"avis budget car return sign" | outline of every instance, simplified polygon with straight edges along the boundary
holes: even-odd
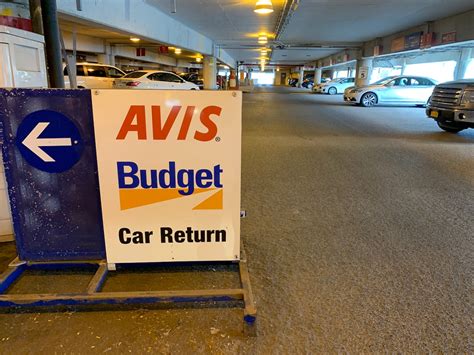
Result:
[[[94,90],[92,97],[102,211],[108,263],[231,260],[239,259],[240,249],[240,183],[241,161],[241,110],[242,100],[240,92],[197,92],[141,90]]]

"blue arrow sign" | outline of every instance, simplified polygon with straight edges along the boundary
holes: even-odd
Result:
[[[64,115],[54,111],[46,110],[42,110],[31,113],[24,118],[17,131],[16,144],[22,155],[29,164],[40,170],[52,173],[57,173],[67,171],[78,162],[84,149],[84,144],[78,129],[74,123]]]

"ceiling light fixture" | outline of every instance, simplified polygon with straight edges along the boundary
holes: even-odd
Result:
[[[254,11],[255,12],[263,15],[268,14],[273,12],[273,6],[271,0],[258,0],[256,3]]]
[[[202,59],[201,57],[197,57],[196,60],[197,63],[200,63]]]
[[[182,52],[183,51],[179,48],[175,48],[174,52],[175,50],[175,54],[181,54]]]
[[[135,42],[135,43],[140,41],[140,38],[136,37],[130,37],[130,41]]]
[[[268,41],[268,39],[266,35],[259,35],[258,39],[258,43],[261,44],[266,44]]]

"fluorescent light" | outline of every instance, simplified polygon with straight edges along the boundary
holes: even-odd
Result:
[[[140,41],[140,38],[136,37],[130,37],[130,41],[135,42],[135,43]]]
[[[196,62],[200,63],[202,59],[201,57],[197,57],[196,60]]]
[[[175,54],[181,54],[182,52],[183,51],[179,48],[175,48],[174,52],[175,50]]]
[[[258,43],[261,44],[266,44],[268,41],[268,39],[266,35],[260,35],[258,38]]]
[[[271,0],[258,0],[256,3],[256,5],[254,11],[255,12],[259,14],[268,14],[273,12],[273,6]]]

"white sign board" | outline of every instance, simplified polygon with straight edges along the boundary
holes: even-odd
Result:
[[[241,163],[241,115],[242,99],[241,92],[129,90],[101,90],[92,92],[93,111],[101,200],[107,259],[107,263],[238,260],[240,256],[240,185]]]

